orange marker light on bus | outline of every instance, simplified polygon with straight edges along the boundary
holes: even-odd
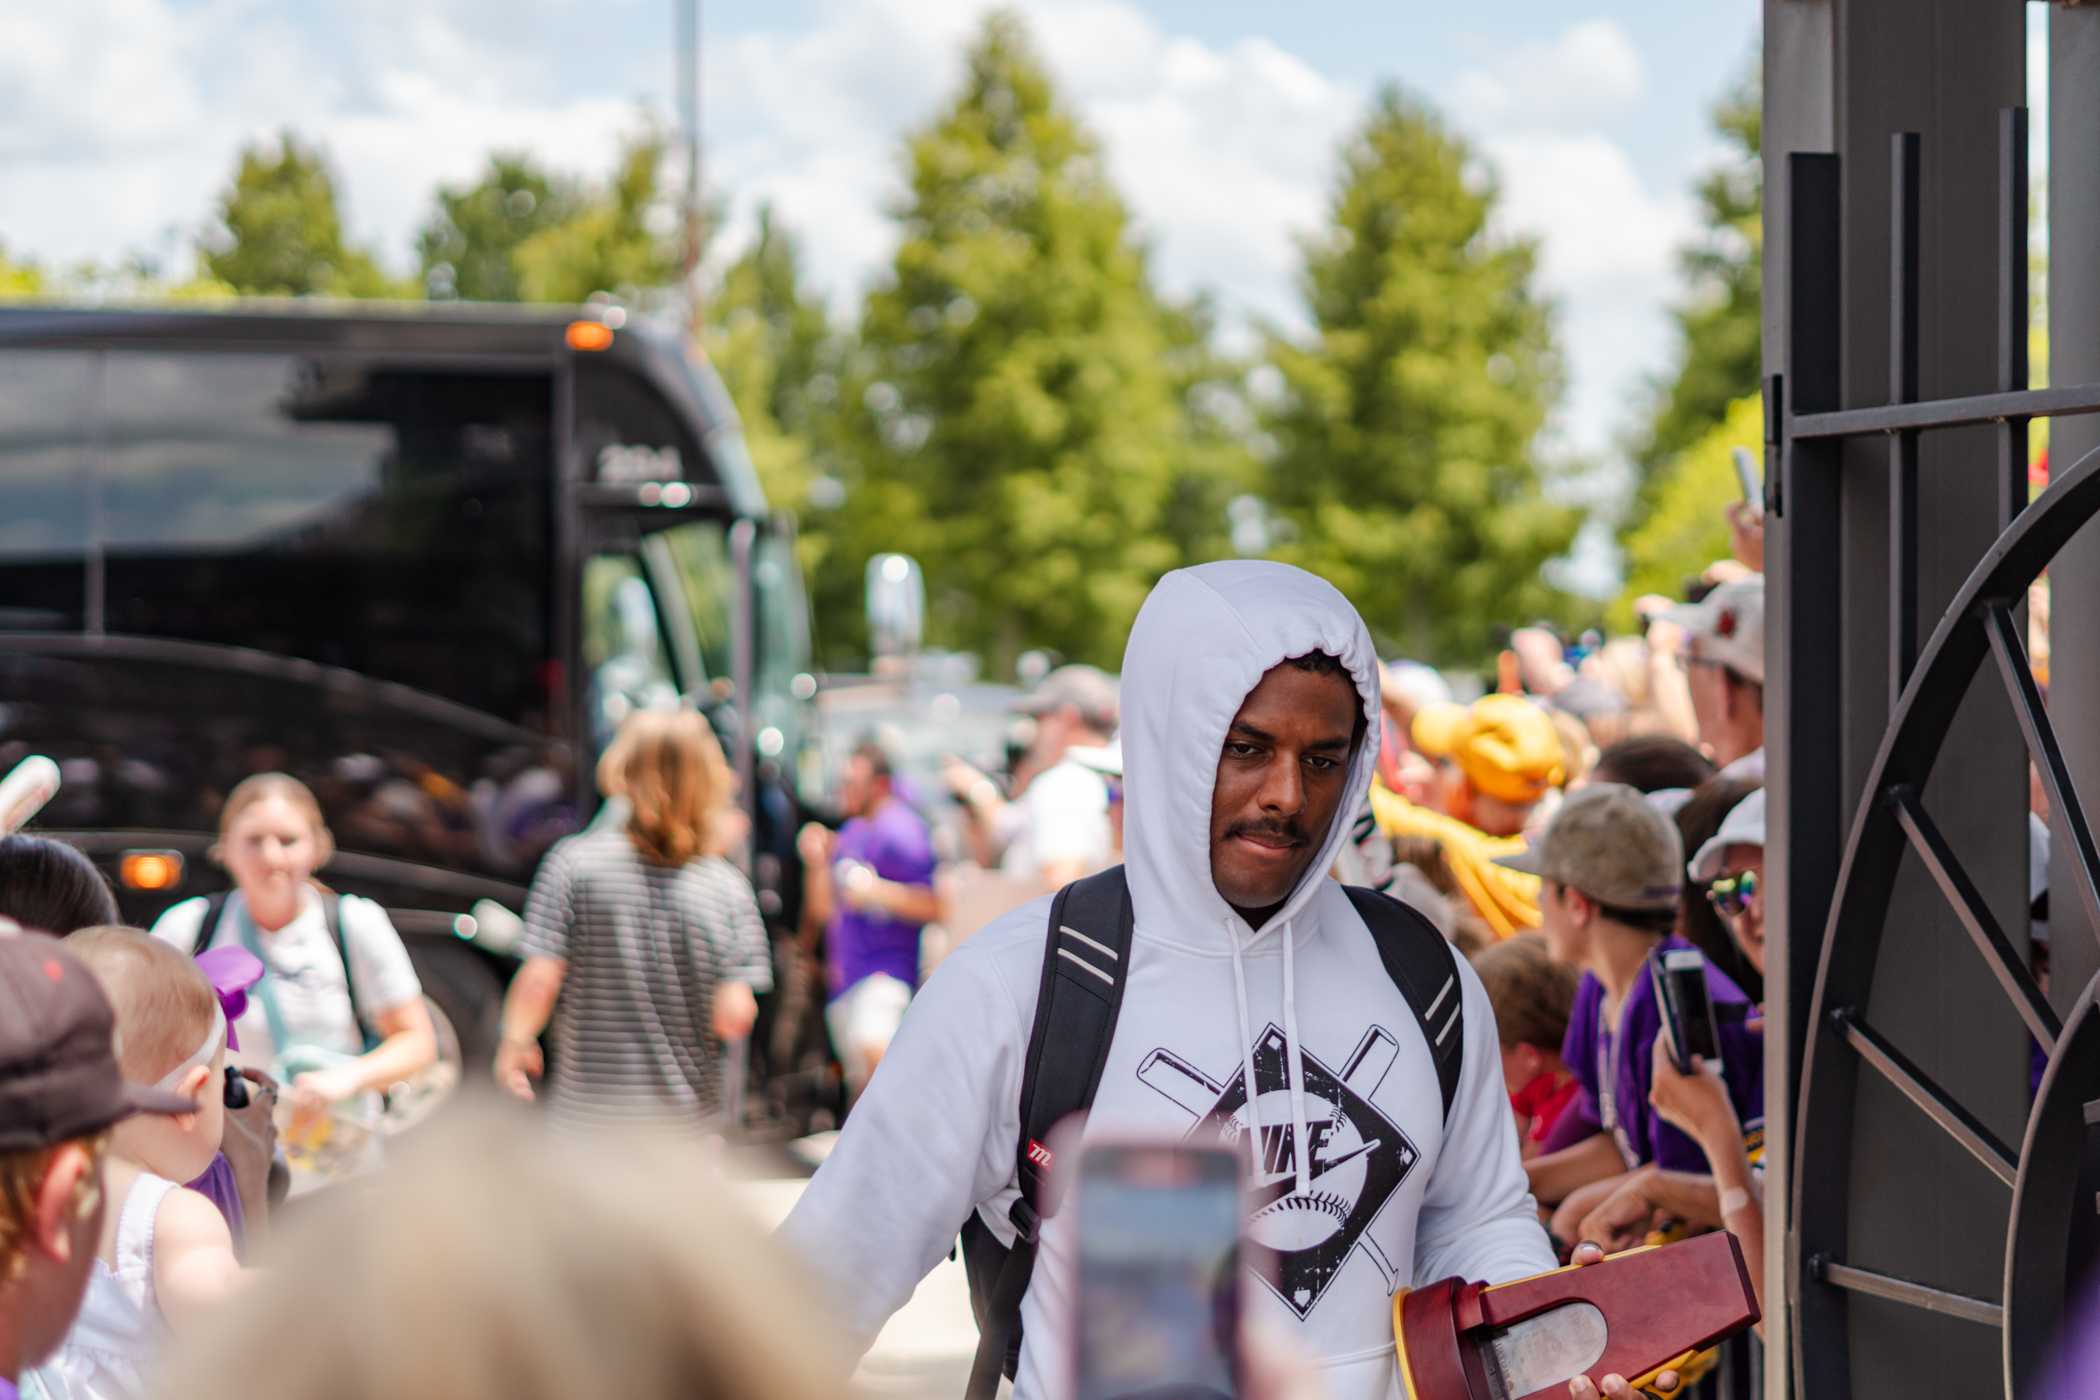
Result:
[[[579,351],[604,351],[613,344],[614,332],[610,327],[595,321],[578,320],[568,324],[565,334],[566,343],[572,349]]]
[[[147,892],[156,892],[172,889],[181,882],[184,866],[183,857],[176,851],[131,851],[123,854],[119,866],[120,881],[126,888]]]

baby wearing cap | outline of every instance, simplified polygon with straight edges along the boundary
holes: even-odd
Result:
[[[80,1316],[60,1349],[35,1376],[45,1393],[68,1400],[122,1400],[142,1393],[166,1320],[179,1325],[223,1296],[238,1280],[241,1272],[226,1219],[210,1198],[177,1184],[200,1177],[219,1151],[226,1116],[222,1089],[228,1027],[217,994],[199,967],[181,952],[134,928],[106,926],[78,931],[65,942],[101,985],[115,1012],[118,1057],[125,1079],[196,1100],[197,1112],[170,1117],[135,1117],[113,1130],[107,1176],[107,1208],[99,1249]]]

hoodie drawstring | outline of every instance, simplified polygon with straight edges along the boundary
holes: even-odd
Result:
[[[1283,1004],[1288,1057],[1287,1066],[1292,1108],[1293,1157],[1296,1169],[1296,1193],[1303,1195],[1309,1188],[1311,1178],[1308,1152],[1303,1064],[1296,1018],[1294,975],[1295,930],[1291,922],[1286,919],[1283,930],[1284,968]]]
[[[1257,1081],[1255,1077],[1253,1050],[1241,944],[1232,920],[1228,919],[1223,923],[1230,952],[1235,987],[1239,1043],[1242,1049],[1246,1108],[1246,1129],[1249,1142],[1251,1178],[1258,1182],[1266,1177],[1262,1153]]]
[[[1308,1191],[1311,1178],[1305,1108],[1304,1072],[1296,1019],[1294,958],[1295,931],[1291,920],[1283,921],[1284,978],[1283,1002],[1286,1066],[1291,1102],[1291,1150],[1295,1173],[1295,1195]],[[1255,1074],[1254,1053],[1242,955],[1242,944],[1230,919],[1224,924],[1231,953],[1246,1105],[1246,1128],[1250,1143],[1250,1169],[1256,1181],[1265,1180],[1268,1174],[1263,1158],[1262,1125],[1258,1105],[1260,1093]]]

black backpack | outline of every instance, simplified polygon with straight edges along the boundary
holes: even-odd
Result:
[[[1008,1214],[1017,1236],[1011,1248],[1002,1244],[974,1209],[961,1227],[960,1242],[980,1339],[966,1394],[967,1400],[990,1400],[1002,1375],[1014,1376],[1021,1348],[1020,1305],[1030,1283],[1041,1223],[1059,1206],[1047,1188],[1052,1153],[1043,1145],[1053,1127],[1068,1115],[1088,1110],[1099,1086],[1119,1013],[1132,938],[1132,916],[1125,872],[1118,866],[1077,881],[1061,889],[1051,906],[1039,996],[1025,1061],[1016,1160],[1019,1196]],[[1462,1067],[1463,1019],[1455,950],[1417,910],[1378,892],[1349,886],[1345,892],[1370,931],[1389,975],[1412,1009],[1436,1065],[1444,1113],[1448,1121]]]

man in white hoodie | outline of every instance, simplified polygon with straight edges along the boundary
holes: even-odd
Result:
[[[1378,752],[1379,666],[1362,619],[1329,583],[1281,564],[1236,560],[1169,573],[1148,597],[1129,638],[1122,679],[1126,870],[1134,924],[1123,1002],[1085,1134],[1180,1136],[1207,1122],[1248,1145],[1257,1207],[1246,1231],[1274,1257],[1274,1278],[1251,1286],[1254,1325],[1285,1334],[1321,1366],[1326,1393],[1338,1400],[1382,1400],[1399,1395],[1390,1306],[1395,1289],[1453,1276],[1506,1281],[1551,1269],[1554,1261],[1527,1187],[1502,1077],[1493,1010],[1471,969],[1456,959],[1465,1031],[1462,1075],[1447,1119],[1431,1049],[1343,888],[1324,877],[1368,788]],[[950,956],[923,990],[831,1154],[781,1232],[828,1288],[854,1346],[864,1348],[950,1246],[973,1208],[1002,1240],[1010,1239],[1021,1082],[1045,952],[1048,899],[993,922]],[[1047,1219],[1022,1307],[1023,1343],[1014,1393],[1021,1400],[1057,1400],[1069,1391],[1065,1351],[1072,1321],[1072,1212]]]

